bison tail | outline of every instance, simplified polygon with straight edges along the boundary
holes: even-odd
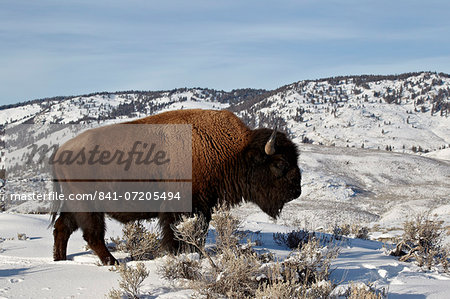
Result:
[[[50,228],[55,224],[58,213],[60,209],[62,203],[58,200],[55,200],[52,202],[50,214],[51,220],[49,227]],[[58,181],[54,179],[53,182],[53,190],[55,193],[56,194],[60,194],[62,193],[62,189],[61,186]]]

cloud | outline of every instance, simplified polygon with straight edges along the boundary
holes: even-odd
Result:
[[[302,1],[264,2],[258,0],[240,1],[148,1],[140,0],[118,1],[73,1],[42,0],[38,2],[5,0],[0,3],[0,80],[0,104],[48,96],[76,94],[103,90],[140,89],[168,89],[187,86],[194,86],[230,89],[240,87],[257,87],[272,88],[298,80],[328,75],[377,72],[386,74],[392,72],[434,68],[438,71],[450,72],[450,62],[445,57],[450,51],[450,42],[447,38],[450,30],[450,21],[447,16],[449,5],[444,1],[430,1],[425,4],[418,1],[376,1],[362,3],[358,1]]]

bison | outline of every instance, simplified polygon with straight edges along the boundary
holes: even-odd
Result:
[[[201,214],[209,223],[213,208],[219,204],[233,206],[245,201],[256,203],[268,216],[276,218],[286,203],[301,196],[301,174],[298,164],[298,148],[284,133],[265,128],[250,130],[233,112],[225,111],[193,109],[187,110],[171,111],[128,122],[130,124],[190,124],[192,128],[192,213]],[[58,213],[53,212],[52,220],[54,240],[54,249],[53,256],[55,261],[66,259],[67,244],[70,236],[78,228],[82,229],[84,239],[105,266],[118,263],[105,246],[104,236],[105,232],[105,214],[123,223],[144,219],[158,218],[162,231],[161,246],[171,251],[177,251],[180,245],[174,238],[172,227],[180,218],[180,214],[172,212],[75,212],[66,211]],[[77,136],[60,147],[58,152],[82,145],[90,135],[95,134],[101,127],[83,133],[84,138]],[[57,182],[59,172],[58,165],[53,166]],[[114,130],[114,125],[109,125],[107,130]],[[70,190],[70,181],[65,186]],[[62,192],[67,192],[62,184]]]

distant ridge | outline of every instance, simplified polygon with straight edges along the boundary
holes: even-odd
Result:
[[[94,122],[100,125],[104,122],[115,122],[142,117],[169,110],[194,108],[213,109],[229,109],[238,115],[251,127],[272,127],[277,125],[280,130],[289,134],[300,142],[331,146],[366,148],[412,153],[418,153],[442,150],[450,146],[450,120],[448,116],[450,111],[450,75],[436,72],[416,72],[394,75],[374,75],[340,76],[311,80],[298,81],[273,90],[253,89],[249,88],[227,91],[204,88],[180,88],[167,91],[135,91],[99,92],[76,96],[61,96],[34,100],[0,107],[0,125],[27,123],[67,123]]]
[[[371,82],[383,80],[392,80],[405,79],[412,76],[417,76],[425,73],[438,75],[445,78],[450,78],[450,75],[442,72],[421,71],[423,72],[412,72],[389,75],[376,75],[370,74],[337,76],[314,79],[306,79],[282,86],[276,89],[272,90],[258,89],[248,88],[234,89],[229,92],[220,91],[231,95],[234,91],[249,90],[268,92],[272,92],[273,93],[282,90],[288,86],[301,82],[316,82],[325,81],[334,82],[347,79],[353,79],[357,82],[363,83],[364,82]],[[116,91],[112,92],[104,91],[78,95],[55,96],[24,101],[12,104],[2,105],[0,106],[0,110],[18,107],[29,104],[38,103],[44,101],[58,101],[78,97],[90,97],[100,95],[110,95],[133,94],[163,93],[166,92],[176,92],[181,90],[194,89],[212,90],[214,89],[195,87],[197,88],[177,88],[170,90],[161,90],[157,91],[143,90],[138,90]]]

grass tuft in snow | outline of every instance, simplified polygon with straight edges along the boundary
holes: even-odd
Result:
[[[29,239],[25,233],[17,233],[17,239],[21,241],[25,241]]]
[[[348,284],[344,284],[339,286],[334,289],[330,295],[330,297],[335,298],[362,299],[360,298],[369,299],[381,299],[388,298],[388,291],[384,288],[379,288],[375,287],[373,283],[355,282],[351,282]]]

